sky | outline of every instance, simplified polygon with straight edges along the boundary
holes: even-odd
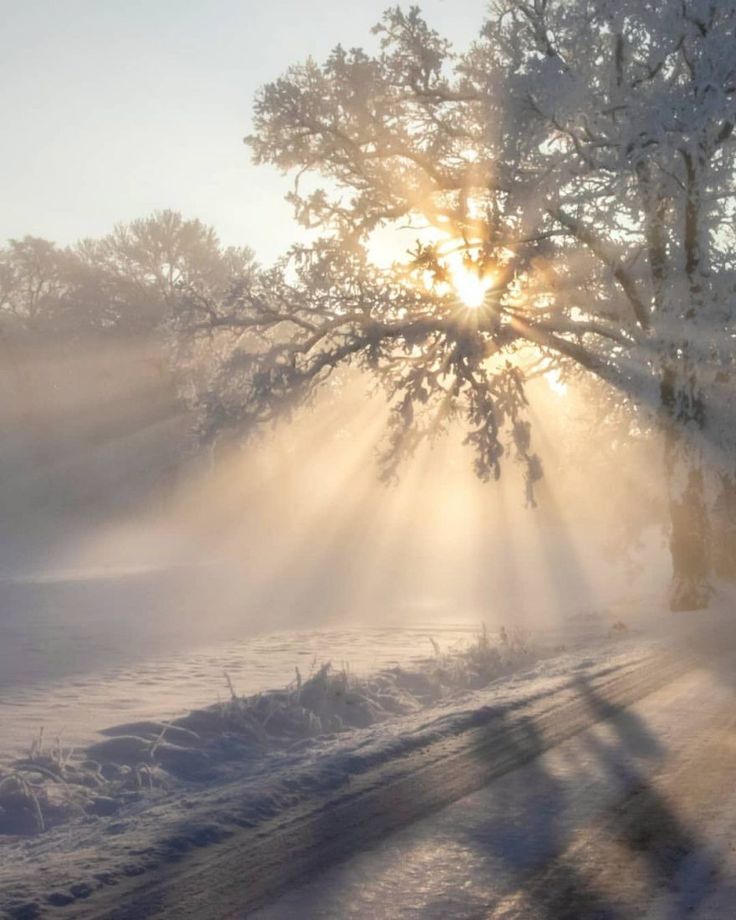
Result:
[[[66,244],[84,237],[105,235],[116,222],[131,220],[168,207],[213,225],[225,244],[250,245],[264,263],[286,250],[296,233],[289,208],[282,198],[291,184],[269,167],[254,167],[242,139],[248,132],[252,100],[258,88],[310,54],[321,61],[334,45],[367,46],[376,41],[369,32],[390,0],[46,0],[0,0],[4,52],[0,57],[0,117],[4,127],[0,156],[0,241],[33,233]],[[425,0],[420,4],[431,24],[461,47],[476,35],[484,14],[485,0]]]

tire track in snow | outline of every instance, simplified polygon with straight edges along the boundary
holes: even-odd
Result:
[[[712,637],[683,653],[662,653],[586,684],[582,679],[545,700],[521,707],[510,717],[488,710],[485,722],[456,736],[440,740],[427,747],[354,777],[336,792],[258,829],[238,831],[234,836],[114,888],[76,906],[79,920],[143,920],[150,917],[242,917],[325,867],[339,863],[391,833],[463,797],[663,687],[698,665],[700,652],[718,648],[718,637]]]

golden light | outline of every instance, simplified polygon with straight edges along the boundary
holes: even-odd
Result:
[[[457,259],[447,259],[447,266],[449,273],[451,286],[464,305],[470,309],[478,309],[484,304],[487,293],[492,283],[491,274],[482,272],[475,263],[469,263],[462,256]]]
[[[483,306],[497,278],[494,268],[495,259],[490,258],[483,234],[470,232],[465,228],[454,228],[449,218],[444,217],[433,225],[410,229],[416,247],[405,251],[412,259],[410,270],[427,291],[457,299],[468,310],[477,310]]]
[[[563,397],[567,395],[568,387],[561,377],[559,371],[553,370],[544,374],[544,378],[551,392],[558,397]]]
[[[438,281],[436,272],[430,269],[424,271],[421,277],[425,288],[442,294],[453,293],[467,309],[479,309],[485,302],[486,296],[493,284],[494,276],[488,267],[483,265],[479,257],[466,248],[460,249],[455,248],[448,252],[441,245],[436,248],[437,261],[442,272],[442,279]],[[451,240],[451,245],[457,245]]]

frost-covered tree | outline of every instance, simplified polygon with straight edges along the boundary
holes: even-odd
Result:
[[[150,337],[170,320],[173,306],[185,295],[202,311],[245,276],[249,277],[254,268],[253,253],[246,248],[223,247],[214,230],[197,219],[186,219],[177,212],[167,210],[115,227],[112,233],[98,239],[86,239],[71,247],[62,248],[47,240],[29,236],[0,248],[0,333],[7,341],[58,341],[112,334],[128,337]]]
[[[479,475],[498,477],[508,445],[526,467],[529,492],[541,473],[526,415],[525,377],[542,371],[595,374],[624,400],[648,409],[663,429],[672,527],[673,609],[705,607],[712,567],[733,575],[736,566],[733,389],[734,381],[734,125],[736,118],[736,3],[725,0],[493,0],[477,40],[465,53],[455,53],[415,9],[390,8],[376,30],[381,44],[375,53],[337,48],[322,66],[309,59],[264,88],[256,99],[254,134],[248,139],[257,160],[293,173],[295,214],[319,239],[292,251],[289,258],[194,323],[195,330],[235,332],[204,396],[209,429],[263,422],[314,391],[337,367],[350,362],[377,374],[386,386],[394,415],[385,460],[389,472],[398,458],[454,418],[464,418]],[[407,237],[417,241],[407,257]]]
[[[22,239],[9,241],[8,245],[0,250],[0,333],[4,338],[33,336],[48,325],[50,317],[57,312],[58,305],[67,290],[66,275],[69,262],[66,253],[51,242],[37,237],[27,236]]]
[[[69,298],[69,308],[81,317],[97,309],[101,324],[131,334],[150,334],[167,320],[173,307],[185,293],[205,309],[210,297],[235,278],[252,270],[253,252],[244,248],[224,247],[213,228],[196,219],[186,219],[179,212],[164,210],[126,224],[119,224],[104,238],[83,240],[73,251],[76,262],[73,293]]]

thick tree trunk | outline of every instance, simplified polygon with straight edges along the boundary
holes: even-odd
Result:
[[[714,504],[711,522],[713,569],[717,577],[736,582],[736,476],[723,474],[720,476],[719,493]]]
[[[669,494],[670,522],[670,550],[672,562],[672,581],[669,607],[673,611],[700,610],[706,608],[712,591],[709,578],[712,570],[711,531],[701,455],[697,445],[698,435],[703,429],[705,414],[702,398],[695,385],[693,376],[683,372],[679,377],[668,367],[662,378],[661,395],[665,433],[665,469]]]
[[[702,473],[698,470],[689,470],[686,475],[686,484],[677,495],[671,494],[670,501],[671,528],[670,545],[673,572],[670,605],[672,611],[698,610],[707,608],[710,594],[709,576],[711,571],[710,532]]]

